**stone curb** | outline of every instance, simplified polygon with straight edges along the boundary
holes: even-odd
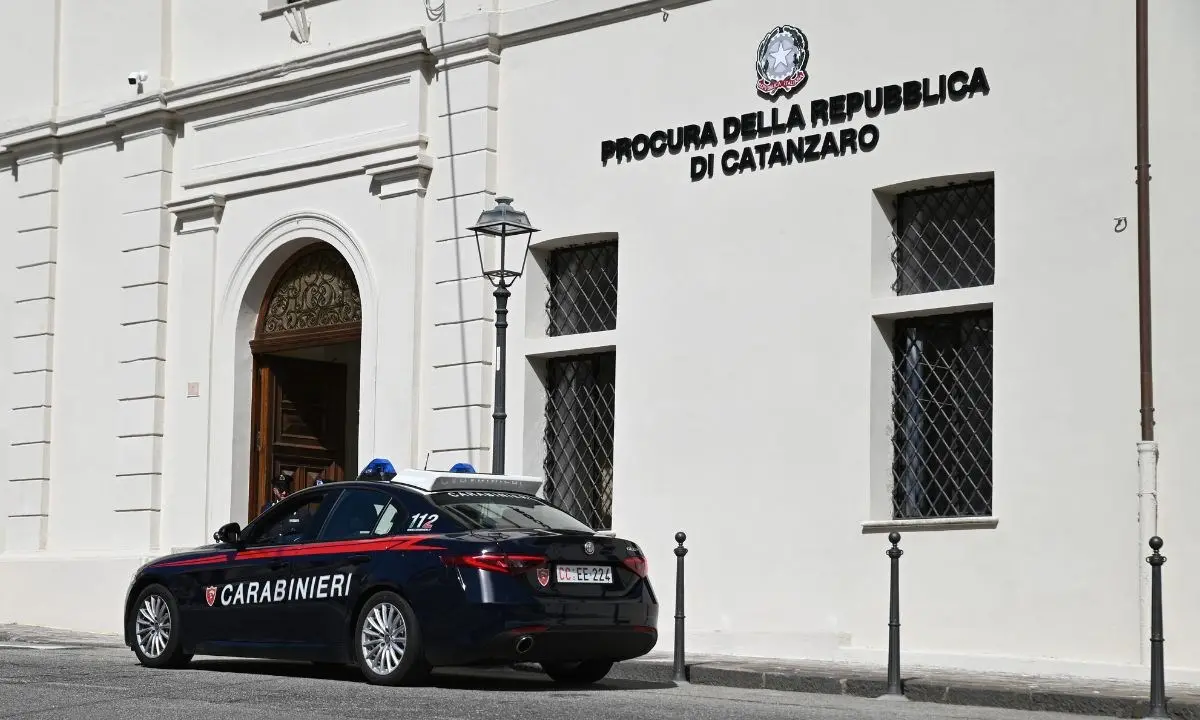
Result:
[[[1148,711],[1148,691],[1125,683],[1100,681],[1006,677],[989,678],[976,676],[913,674],[903,680],[904,694],[910,701],[957,705],[1141,719]],[[687,664],[685,671],[690,684],[876,698],[887,690],[887,672],[856,668],[791,667],[769,663],[712,661]],[[631,681],[672,684],[673,668],[672,662],[659,660],[638,660],[616,664],[607,678]],[[1190,693],[1172,694],[1168,685],[1168,711],[1172,718],[1200,720],[1200,695]],[[538,665],[520,664],[518,670],[540,672]]]

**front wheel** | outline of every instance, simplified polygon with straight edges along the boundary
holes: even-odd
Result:
[[[592,684],[602,680],[610,671],[614,663],[610,661],[590,660],[581,662],[559,663],[542,663],[542,668],[551,679],[558,683],[576,685]]]
[[[372,596],[361,609],[355,631],[355,654],[360,670],[370,683],[382,685],[403,685],[419,683],[428,676],[430,669],[424,659],[420,631],[415,614],[410,605],[398,594],[388,591],[381,591]]]
[[[127,622],[132,624],[133,648],[139,660],[143,665],[154,668],[174,668],[186,665],[192,656],[183,651],[178,605],[172,593],[160,584],[152,584],[143,589],[134,604]]]

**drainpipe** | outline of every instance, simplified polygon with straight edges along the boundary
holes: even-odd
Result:
[[[1139,488],[1139,545],[1137,559],[1139,570],[1139,592],[1141,619],[1139,644],[1142,664],[1148,663],[1148,639],[1150,631],[1150,569],[1144,558],[1150,538],[1158,534],[1157,470],[1158,446],[1154,438],[1154,421],[1151,337],[1150,241],[1148,133],[1148,32],[1147,28],[1148,0],[1136,0],[1136,58],[1137,188],[1139,326],[1141,407],[1141,440],[1138,444]]]

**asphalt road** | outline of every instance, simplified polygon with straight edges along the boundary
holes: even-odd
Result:
[[[533,718],[604,720],[612,719],[765,720],[832,720],[968,718],[982,720],[1082,720],[1084,716],[1034,713],[757,690],[742,690],[703,686],[675,686],[608,680],[588,690],[558,689],[540,674],[510,670],[437,672],[429,686],[414,688],[386,688],[367,685],[352,669],[325,671],[313,665],[199,658],[186,670],[156,671],[139,666],[130,651],[108,647],[43,648],[12,647],[18,643],[0,643],[0,718],[45,718],[84,717],[94,720],[254,718],[287,720],[412,717],[424,720],[526,720]]]

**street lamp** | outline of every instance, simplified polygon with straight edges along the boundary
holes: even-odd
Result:
[[[482,273],[495,288],[493,294],[496,300],[496,360],[493,421],[492,474],[504,474],[505,430],[506,411],[505,396],[507,302],[510,295],[509,286],[523,274],[531,236],[538,230],[530,225],[527,214],[512,207],[512,197],[496,197],[496,206],[481,213],[475,226],[467,228],[475,233]],[[485,263],[483,249],[486,237],[499,239],[498,263],[492,269]],[[510,257],[518,248],[520,253],[520,269],[512,269],[509,265],[516,265],[516,257]]]

